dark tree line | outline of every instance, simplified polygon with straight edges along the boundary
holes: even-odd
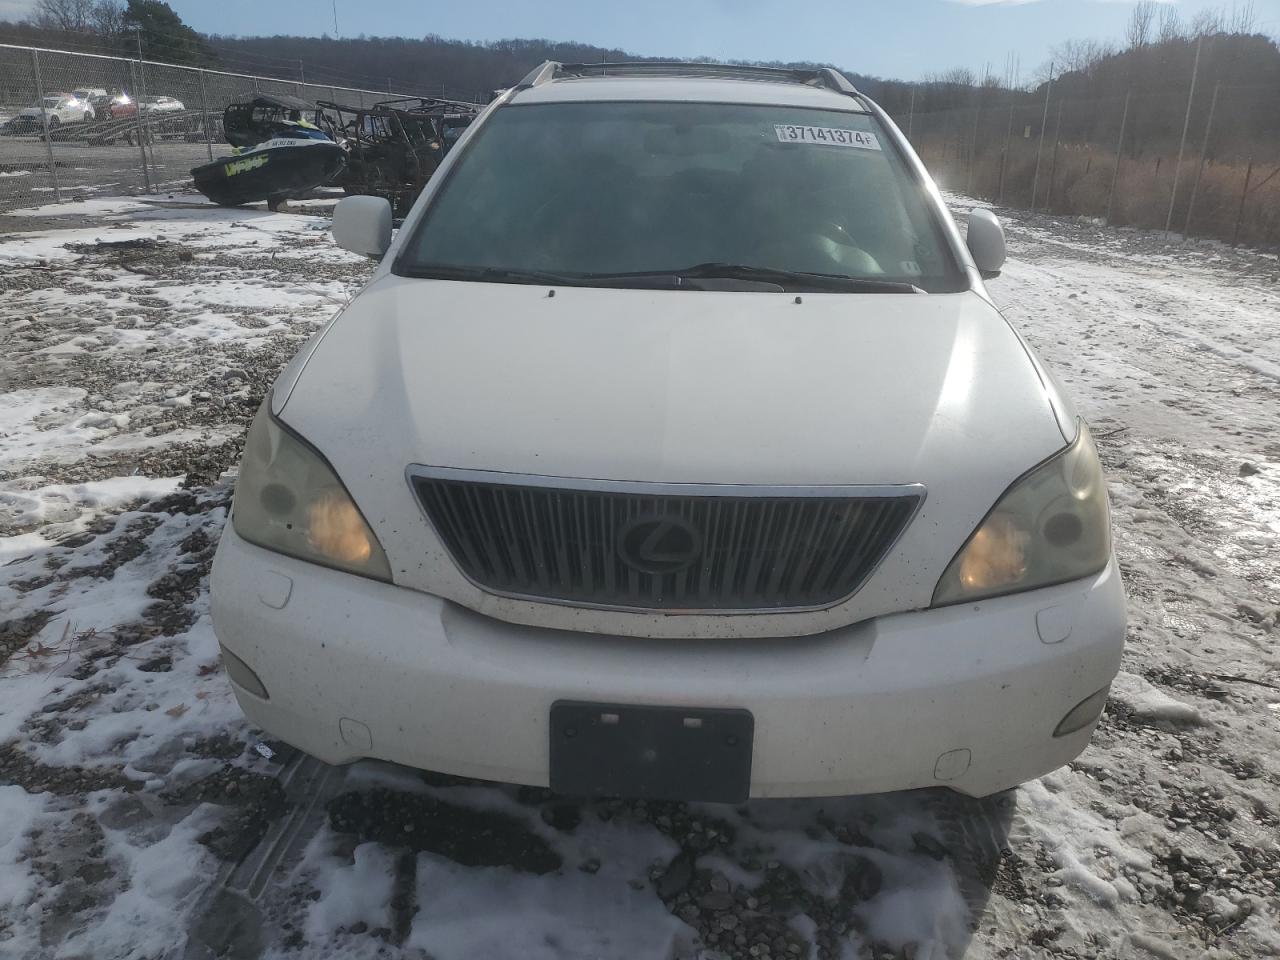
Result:
[[[145,58],[162,62],[199,66],[216,66],[217,57],[204,37],[183,22],[165,0],[38,0],[33,15],[23,22],[0,22],[1,42],[121,56],[137,57],[140,42]]]

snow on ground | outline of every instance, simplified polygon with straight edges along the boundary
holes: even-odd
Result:
[[[278,215],[252,208],[226,212],[180,196],[164,202],[102,199],[26,212],[0,241],[0,845],[0,955],[19,957],[602,957],[1266,957],[1280,952],[1280,662],[1274,643],[1280,624],[1280,339],[1276,259],[1217,247],[1164,245],[1157,237],[1008,212],[1012,261],[991,292],[1074,395],[1097,435],[1111,479],[1118,551],[1130,593],[1131,632],[1123,671],[1093,744],[1074,765],[982,803],[931,791],[898,796],[717,805],[569,801],[545,791],[458,780],[372,763],[328,769],[246,727],[222,674],[208,616],[207,577],[245,427],[280,366],[368,275],[371,264],[334,248],[320,208]]]

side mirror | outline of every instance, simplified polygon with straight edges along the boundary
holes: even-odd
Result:
[[[998,276],[1006,260],[1006,243],[1003,228],[998,218],[990,210],[983,208],[975,208],[968,213],[967,246],[980,273],[985,280]]]
[[[338,202],[333,213],[332,232],[335,242],[343,248],[355,253],[376,258],[382,257],[390,247],[392,235],[392,207],[386,199],[372,196],[349,196]]]

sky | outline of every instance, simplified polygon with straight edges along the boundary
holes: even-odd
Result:
[[[828,62],[859,73],[912,81],[957,66],[1003,75],[1008,54],[1018,53],[1024,77],[1049,60],[1052,47],[1067,39],[1119,40],[1135,3],[1130,0],[710,0],[484,0],[464,3],[452,0],[168,0],[186,22],[204,33],[333,35],[335,6],[338,35],[439,35],[447,38],[479,41],[539,37],[617,47],[636,54],[732,59]],[[1260,31],[1280,36],[1280,0],[1252,0]],[[1186,20],[1202,9],[1229,9],[1234,0],[1165,0]],[[0,0],[0,15],[33,4],[35,0]]]

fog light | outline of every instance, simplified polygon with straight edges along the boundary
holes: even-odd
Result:
[[[230,678],[236,685],[262,699],[269,699],[269,695],[265,687],[255,672],[239,658],[224,647],[220,646],[222,658]]]
[[[1101,715],[1107,699],[1110,684],[1089,696],[1074,707],[1064,716],[1053,733],[1054,738],[1065,736],[1078,731],[1090,725]]]

